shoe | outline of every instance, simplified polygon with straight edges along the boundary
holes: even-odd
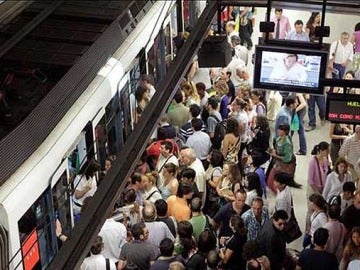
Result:
[[[301,155],[306,156],[306,153],[299,151],[298,151],[294,154],[297,155]]]
[[[308,126],[308,127],[304,129],[306,130],[304,131],[309,132],[315,129],[317,127],[313,126]]]

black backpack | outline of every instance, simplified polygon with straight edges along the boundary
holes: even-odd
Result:
[[[226,133],[227,120],[224,120],[220,121],[215,115],[211,115],[208,117],[213,117],[217,122],[214,132],[214,136],[211,140],[212,144],[212,149],[215,149],[220,150],[222,141],[223,140]]]

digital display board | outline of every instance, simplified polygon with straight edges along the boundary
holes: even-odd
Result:
[[[328,95],[326,103],[326,118],[328,121],[340,123],[353,124],[360,124],[360,95],[352,95],[346,94],[348,95],[338,94],[332,94]]]

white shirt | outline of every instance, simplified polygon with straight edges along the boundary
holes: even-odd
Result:
[[[348,60],[352,61],[353,59],[353,44],[350,42],[346,42],[348,43],[344,46],[341,42],[340,40],[332,43],[330,47],[329,56],[330,56],[329,59],[333,59],[334,58],[334,63],[341,64],[347,61]],[[335,59],[333,56],[333,54],[335,54]],[[336,54],[335,52],[336,50]]]
[[[113,260],[114,261],[118,261],[122,246],[126,243],[127,230],[125,226],[121,223],[116,221],[111,218],[110,218],[106,220],[99,233],[99,235],[103,238],[104,246],[103,254],[105,258],[109,258]]]
[[[195,182],[197,186],[199,192],[201,192],[205,193],[205,186],[206,182],[205,177],[205,171],[202,163],[197,157],[196,159],[189,167],[195,170],[196,174],[195,178]]]
[[[80,270],[101,270],[106,269],[106,261],[105,257],[101,254],[95,255],[91,254],[91,256],[84,259],[84,260],[80,268]],[[110,258],[110,268],[111,270],[115,270],[117,269],[114,262]]]
[[[193,149],[197,157],[201,160],[205,160],[210,152],[211,144],[210,138],[208,134],[204,132],[200,131],[196,131],[191,135],[190,135],[186,143],[186,146],[188,146]]]
[[[151,85],[148,90],[149,91],[149,95],[150,99],[152,98],[156,91],[156,90],[153,85]]]
[[[277,113],[278,113],[281,107],[282,99],[282,98],[281,94],[277,91],[270,91],[267,101],[267,116],[268,120],[275,121]]]
[[[275,209],[278,210],[285,210],[288,215],[288,219],[290,219],[291,215],[291,207],[292,209],[291,202],[292,194],[291,196],[290,186],[286,186],[284,189],[277,194],[275,204]]]
[[[317,212],[312,213],[312,214],[310,218],[311,222],[310,232],[309,232],[312,237],[314,233],[318,228],[324,227],[324,226],[328,221],[328,219],[326,213],[323,211],[315,213]]]
[[[81,205],[83,205],[83,200],[84,202],[85,198],[90,197],[94,195],[97,189],[97,184],[95,178],[93,177],[88,180],[87,179],[84,175],[78,175],[74,180],[74,184],[75,190],[81,191],[85,189],[85,188],[88,184],[88,182],[91,182],[91,189],[84,194],[82,198],[76,198],[74,193],[73,197],[74,205],[73,203],[74,214],[80,213],[81,209]]]
[[[327,176],[327,177],[322,195],[327,202],[329,201],[329,199],[335,195],[340,195],[342,191],[344,183],[347,182],[352,181],[352,176],[348,173],[345,174],[344,179],[341,183],[339,180],[338,174],[334,171]]]
[[[277,67],[274,68],[270,76],[271,79],[282,80],[291,80],[295,81],[304,82],[307,80],[307,75],[305,69],[302,65],[298,63],[294,63],[289,69],[283,64],[281,66]]]
[[[249,118],[247,113],[243,110],[234,114],[234,116],[241,126],[242,125],[244,128],[243,132],[241,135],[241,142],[245,142],[248,140],[248,136],[249,132],[248,131],[250,130],[249,123]]]

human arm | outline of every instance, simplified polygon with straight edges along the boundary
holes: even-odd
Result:
[[[222,262],[224,265],[228,262],[231,257],[233,253],[233,250],[232,250],[228,248],[224,249],[220,249],[219,254],[220,259],[221,257]]]
[[[65,242],[67,240],[67,236],[63,234],[62,233],[63,229],[62,231],[62,226],[60,221],[58,220],[60,219],[56,219],[56,229],[55,227],[56,232],[56,236],[61,242]]]
[[[329,194],[332,183],[333,175],[334,177],[334,172],[331,173],[327,176],[324,188],[322,194],[323,198],[328,202],[329,198],[328,199],[328,194]]]
[[[307,177],[308,185],[315,191],[319,194],[321,194],[321,190],[319,190],[315,184],[316,178],[321,176],[318,176],[318,170],[317,165],[318,167],[316,160],[316,156],[312,157],[312,158],[309,163],[308,169],[308,173]]]
[[[305,99],[303,95],[304,94],[297,94],[297,97],[300,103],[296,108],[295,111],[298,112],[307,106],[307,104]]]
[[[213,168],[213,171],[210,173],[212,174],[211,179],[208,180],[208,182],[211,187],[215,189],[219,186],[222,176],[222,172],[220,168]]]
[[[76,199],[80,199],[86,195],[93,187],[93,178],[91,178],[88,180],[83,176],[80,180],[80,182],[75,190],[74,194]],[[85,180],[85,183],[81,183],[84,182]]]
[[[226,158],[228,151],[229,146],[231,141],[231,134],[225,134],[224,138],[222,142],[222,144],[221,151],[224,157],[225,158]]]
[[[171,195],[176,195],[177,193],[178,187],[179,185],[177,179],[173,178],[175,179],[172,179],[170,185]]]

